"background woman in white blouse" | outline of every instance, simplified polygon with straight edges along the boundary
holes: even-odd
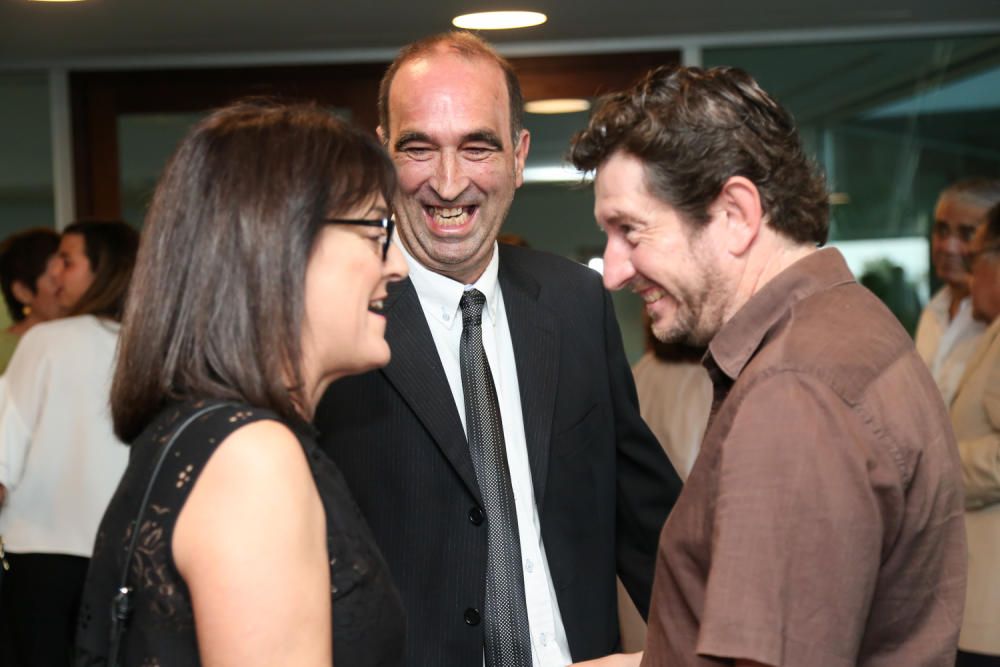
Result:
[[[133,268],[138,241],[137,232],[123,222],[84,221],[71,224],[63,233],[52,276],[57,286],[56,298],[70,317],[40,324],[23,336],[0,384],[0,499],[0,531],[11,567],[0,589],[3,616],[15,656],[22,666],[69,664],[79,598],[99,521],[127,462],[128,449],[113,436],[108,405],[112,369],[123,302]]]

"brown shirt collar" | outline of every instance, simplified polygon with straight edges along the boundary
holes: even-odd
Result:
[[[776,276],[751,297],[721,329],[709,344],[706,365],[711,370],[711,362],[734,382],[769,332],[791,309],[798,302],[817,292],[842,284],[854,282],[854,278],[840,252],[832,247],[814,252],[794,263]]]

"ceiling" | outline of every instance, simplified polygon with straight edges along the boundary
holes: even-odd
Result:
[[[368,49],[389,52],[416,38],[449,29],[451,17],[459,13],[507,6],[464,0],[434,0],[430,3],[390,0],[357,3],[331,0],[202,0],[198,2],[154,2],[150,0],[89,0],[77,3],[50,3],[25,0],[0,0],[0,65],[10,67],[105,59],[138,59],[156,57],[323,52]],[[526,0],[518,6],[547,12],[550,22],[540,27],[489,35],[498,45],[513,42],[532,44],[600,40],[605,46],[620,41],[635,47],[636,40],[755,32],[873,29],[899,30],[961,24],[968,29],[1000,32],[1000,0],[916,0],[812,2],[789,0],[735,3],[722,0],[702,0],[698,3],[657,0]]]

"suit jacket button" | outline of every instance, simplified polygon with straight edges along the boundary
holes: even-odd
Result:
[[[484,511],[478,506],[473,506],[469,511],[468,516],[471,523],[477,526],[481,525],[483,523],[485,516]]]
[[[471,626],[475,626],[479,625],[481,619],[480,614],[478,610],[474,608],[467,608],[464,614],[464,618],[467,625]]]

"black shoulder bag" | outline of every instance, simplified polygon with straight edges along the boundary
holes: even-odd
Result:
[[[116,592],[112,599],[110,613],[111,617],[109,650],[106,663],[107,667],[118,667],[122,639],[132,612],[132,588],[127,585],[128,571],[136,549],[142,520],[155,483],[164,462],[180,434],[193,422],[204,415],[233,403],[222,403],[205,407],[192,414],[181,424],[161,450],[142,498],[132,530],[132,534]]]

